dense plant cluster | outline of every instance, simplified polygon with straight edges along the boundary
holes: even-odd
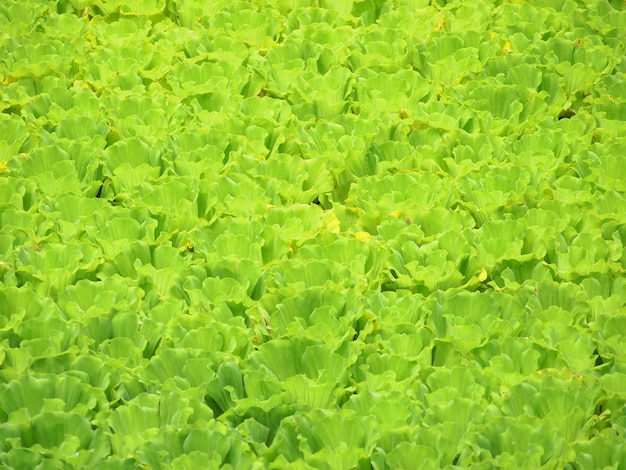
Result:
[[[254,2],[222,0],[4,0],[0,8],[0,466],[17,469],[250,468],[305,469],[523,468],[570,469],[626,468],[626,22],[625,2],[600,0],[393,0],[283,0]]]

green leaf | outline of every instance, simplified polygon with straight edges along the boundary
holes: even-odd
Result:
[[[16,271],[18,276],[45,292],[60,292],[80,276],[80,271],[86,272],[93,271],[100,262],[98,258],[99,253],[91,247],[82,245],[72,244],[61,245],[57,244],[48,244],[38,251],[21,247],[17,254],[17,260]]]
[[[581,469],[588,470],[596,468],[618,468],[626,462],[626,448],[621,439],[614,437],[596,436],[589,440],[581,441],[576,442],[574,447],[576,451],[576,463]]]
[[[32,422],[32,431],[26,435],[24,444],[28,447],[39,444],[45,448],[52,448],[60,446],[67,442],[70,436],[75,436],[79,439],[76,445],[76,450],[87,448],[93,437],[93,433],[90,422],[86,419],[76,414],[58,411],[44,412],[33,417]]]
[[[0,134],[2,137],[0,141],[8,145],[5,150],[6,154],[3,156],[2,161],[5,161],[19,152],[28,137],[28,132],[23,123],[20,119],[5,118],[0,121]]]
[[[132,137],[126,140],[116,142],[105,150],[103,157],[107,167],[113,171],[124,164],[128,164],[133,168],[137,168],[144,164],[153,167],[160,167],[160,155],[155,149],[139,138]]]
[[[388,467],[406,470],[413,468],[415,462],[420,462],[422,468],[434,469],[439,468],[438,455],[436,451],[430,447],[407,442],[406,441],[398,444],[386,457]]]
[[[565,90],[569,96],[571,96],[578,92],[589,93],[590,90],[596,77],[596,74],[592,68],[582,63],[578,63],[571,65],[567,63],[557,65],[557,70],[564,74],[564,82]]]
[[[156,436],[160,425],[158,408],[159,402],[159,396],[144,393],[139,395],[125,405],[121,406],[111,413],[107,420],[107,424],[112,432],[110,436],[113,451],[118,455],[131,457],[138,447]]]
[[[415,419],[414,413],[421,413],[421,403],[413,402],[397,392],[373,392],[369,390],[364,390],[356,394],[351,396],[349,400],[344,406],[345,409],[354,410],[359,416],[371,416],[375,417],[379,425],[385,428],[393,430],[405,425]]]
[[[150,362],[145,369],[145,377],[149,380],[156,380],[161,383],[165,383],[169,379],[174,378],[179,376],[181,371],[184,371],[186,363],[197,358],[199,354],[192,349],[167,348],[161,351],[150,359]]]
[[[102,138],[106,136],[107,128],[103,123],[97,123],[86,117],[79,117],[75,118],[68,118],[61,121],[57,129],[57,135],[62,138],[66,138],[74,140],[84,139],[90,141],[96,140],[98,136]]]
[[[507,78],[512,84],[521,85],[531,88],[536,89],[540,86],[542,79],[542,74],[540,69],[529,64],[523,63],[511,68],[507,74]]]
[[[137,367],[142,363],[143,357],[143,350],[145,346],[145,340],[137,344],[127,337],[116,337],[108,339],[105,335],[110,334],[105,329],[103,337],[98,338],[102,340],[98,348],[99,351],[106,356],[117,361],[124,366],[131,368]],[[100,325],[95,326],[97,329]]]
[[[216,378],[207,385],[207,395],[214,401],[218,408],[217,413],[222,413],[233,407],[235,401],[244,397],[244,390],[243,381],[240,369],[236,363],[232,361],[221,363],[218,369]]]
[[[309,409],[329,409],[335,404],[336,400],[333,393],[336,388],[336,384],[329,382],[321,382],[313,380],[302,374],[298,374],[288,378],[283,383],[283,387],[287,392],[291,400],[300,405],[303,405]]]

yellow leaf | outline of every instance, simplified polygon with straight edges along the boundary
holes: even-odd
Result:
[[[370,233],[361,231],[355,234],[355,238],[358,240],[362,241],[367,242],[372,240],[372,237]]]
[[[322,228],[323,228],[332,233],[340,233],[340,222],[336,216],[334,212],[326,212],[322,218]]]
[[[487,271],[483,268],[479,274],[478,276],[478,280],[481,282],[483,282],[487,279],[488,275]]]

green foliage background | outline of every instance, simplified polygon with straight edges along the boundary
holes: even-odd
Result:
[[[626,14],[624,1],[588,0],[471,1],[287,0],[249,2],[220,0],[4,0],[0,14],[0,466],[17,469],[248,468],[312,469],[516,468],[575,469],[626,468],[626,59]]]

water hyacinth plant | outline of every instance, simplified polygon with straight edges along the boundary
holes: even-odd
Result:
[[[345,469],[484,468],[567,469],[626,468],[626,59],[626,4],[620,0],[335,0],[141,0],[4,0],[0,9],[0,465],[10,469]]]

